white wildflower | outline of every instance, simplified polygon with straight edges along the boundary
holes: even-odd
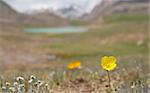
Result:
[[[5,83],[7,87],[8,86],[12,85],[8,82]]]
[[[36,78],[33,74],[32,76],[31,74],[30,79],[35,80]]]
[[[2,90],[6,90],[7,88],[3,86],[2,89]]]
[[[20,76],[15,79],[18,81],[24,81],[24,78]]]
[[[14,82],[13,84],[16,88],[18,86],[18,82]]]
[[[14,87],[10,87],[9,90],[10,91],[14,93],[16,90]]]

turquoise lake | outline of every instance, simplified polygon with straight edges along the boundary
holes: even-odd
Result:
[[[72,33],[83,32],[88,31],[88,29],[83,27],[58,27],[56,28],[26,28],[25,27],[24,32],[35,33],[46,33],[59,34],[68,33]]]

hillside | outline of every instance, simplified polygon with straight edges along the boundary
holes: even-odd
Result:
[[[56,15],[48,13],[44,13],[33,15],[31,15],[19,13],[16,11],[6,3],[4,1],[0,1],[0,23],[3,24],[9,24],[26,26],[50,26],[48,27],[53,26],[61,26],[68,25],[68,22],[64,19]]]
[[[90,14],[85,15],[80,18],[87,21],[94,21],[98,19],[103,16],[107,16],[109,15],[119,13],[117,14],[130,13],[148,13],[148,0],[129,0],[131,1],[125,0],[126,1],[120,0],[118,0],[114,1],[116,0],[112,1],[114,0],[105,1],[103,0],[101,3],[96,6]]]
[[[16,19],[18,15],[18,13],[14,10],[7,4],[3,1],[1,0],[0,3],[0,22],[14,22]]]
[[[68,25],[67,19],[66,21],[64,18],[63,18],[52,13],[44,12],[40,13],[34,14],[22,14],[18,20],[25,24],[29,26],[31,25],[32,26],[49,26],[47,27],[56,26],[64,26]]]

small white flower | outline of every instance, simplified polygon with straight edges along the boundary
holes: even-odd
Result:
[[[47,89],[49,88],[49,84],[46,83],[45,86],[46,90]]]
[[[37,82],[39,87],[43,85],[43,81],[39,80]]]
[[[8,82],[5,83],[7,87],[8,86],[12,85]]]
[[[35,80],[36,78],[33,74],[32,76],[31,74],[30,79]]]
[[[43,81],[39,80],[33,84],[35,85],[33,86],[36,86],[40,87],[45,83]]]
[[[27,82],[30,84],[34,81],[31,79]]]
[[[3,86],[2,89],[2,90],[6,90],[7,88]]]
[[[134,86],[133,84],[131,87],[132,89],[136,87]]]
[[[18,86],[18,82],[14,82],[13,84],[14,86]]]
[[[27,82],[30,84],[36,81],[38,79],[33,75],[31,75],[30,78],[31,79]]]
[[[17,90],[13,87],[11,87],[8,89],[12,92],[15,92]]]
[[[25,86],[25,84],[20,84],[19,86],[20,88],[24,88]]]
[[[40,84],[42,81],[40,80],[36,81]]]
[[[134,86],[136,86],[134,82],[133,83],[131,87],[132,89],[136,87]]]
[[[48,87],[49,86],[46,82],[45,86]]]
[[[15,79],[18,81],[24,81],[24,78],[20,76]]]

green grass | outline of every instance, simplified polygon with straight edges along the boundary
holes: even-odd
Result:
[[[109,17],[104,17],[105,21],[109,23],[111,22],[115,22],[126,21],[148,21],[149,19],[149,15],[145,14],[116,14],[118,15],[107,16]]]
[[[100,27],[95,29],[91,29],[87,32],[83,33],[69,34],[57,34],[44,36],[52,39],[54,38],[58,40],[58,42],[52,42],[38,46],[36,47],[39,49],[48,53],[57,55],[61,58],[61,62],[57,62],[65,65],[69,62],[75,60],[81,60],[84,65],[90,68],[94,69],[98,69],[97,65],[99,65],[99,59],[101,56],[108,55],[114,55],[122,59],[123,58],[127,57],[135,57],[135,60],[139,58],[135,56],[141,55],[144,56],[140,59],[145,61],[144,62],[145,64],[147,60],[148,50],[148,20],[145,19],[145,15],[142,16],[140,15],[136,18],[130,15],[122,15],[124,16],[119,15],[119,17],[117,20],[116,18],[114,22],[111,21],[106,24],[106,23]],[[140,45],[137,44],[139,40],[143,41],[144,42]],[[129,64],[129,61],[131,63],[130,58],[127,60],[128,62],[123,65]],[[131,20],[126,20],[126,18],[131,18]],[[109,17],[109,21],[110,20],[111,16]],[[138,38],[141,37],[142,35],[142,39]],[[112,20],[114,20],[114,18],[111,19]],[[131,34],[131,38],[129,38],[130,36]],[[140,34],[141,36],[138,35]]]
[[[71,72],[71,76],[68,80],[74,80],[79,77],[84,79],[86,81],[85,86],[90,86],[94,82],[98,86],[104,83],[100,83],[100,79],[103,79],[103,77],[106,77],[105,71],[100,67],[100,58],[105,55],[113,55],[117,57],[117,65],[118,63],[117,69],[111,72],[112,79],[117,77],[115,73],[117,73],[121,79],[121,81],[127,82],[128,86],[123,87],[123,89],[129,89],[133,82],[137,82],[138,81],[143,82],[145,88],[148,83],[148,72],[149,74],[148,65],[149,65],[148,60],[148,45],[149,41],[148,34],[148,26],[149,26],[148,22],[147,15],[116,15],[109,17],[104,18],[105,23],[98,28],[92,28],[87,32],[82,33],[66,34],[31,34],[25,33],[26,38],[32,41],[32,39],[36,41],[36,39],[41,40],[42,44],[33,45],[32,50],[40,52],[47,54],[52,54],[57,55],[59,59],[55,61],[55,66],[52,68],[47,68],[25,69],[12,72],[6,71],[4,75],[2,72],[0,72],[6,80],[12,80],[12,77],[23,76],[27,79],[29,75],[33,74],[43,79],[45,74],[49,74],[54,71],[57,72],[53,78],[50,77],[48,78],[53,80],[48,80],[51,85],[52,83],[52,89],[56,89],[57,86],[62,87],[58,85],[60,84],[64,85],[69,82],[64,80],[63,73],[66,70],[66,65],[71,62],[76,60],[80,60],[82,64],[83,69],[78,72]],[[1,36],[7,44],[12,38],[13,43],[17,42],[20,38],[20,41],[24,42],[25,40],[21,38],[21,36],[6,36]],[[52,40],[52,42],[48,42],[44,43],[43,40]],[[91,75],[86,69],[92,70],[93,72]],[[50,66],[53,65],[48,59],[47,64],[48,62]],[[98,75],[95,75],[95,72],[98,72]],[[139,40],[142,43],[138,44]],[[29,41],[31,45],[33,43]],[[65,87],[66,90],[69,87]],[[115,84],[119,85],[118,83]],[[29,46],[24,46],[27,47]]]
[[[52,40],[56,40],[56,41],[48,43],[39,44],[33,48],[37,50],[38,51],[42,51],[49,54],[53,54],[63,59],[62,61],[64,62],[78,59],[79,60],[84,60],[84,62],[88,61],[88,60],[96,62],[98,60],[93,60],[99,56],[108,55],[113,55],[120,56],[124,57],[125,56],[141,54],[142,55],[148,54],[148,15],[140,14],[141,15],[131,14],[127,15],[114,15],[107,17],[104,18],[104,24],[99,27],[100,28],[93,28],[88,30],[90,31],[82,33],[66,34],[31,34],[27,33],[26,32],[24,36],[12,36],[8,35],[0,37],[5,40],[6,43],[10,43],[10,41],[13,41],[13,43],[18,42],[23,42],[27,39],[31,40],[34,39],[34,40],[38,39],[42,40],[42,38]],[[137,45],[137,42],[140,40],[144,41],[142,45]],[[142,35],[142,39],[138,38],[140,33]],[[131,38],[127,37],[132,34]],[[138,37],[135,36],[138,35]]]
[[[88,23],[83,21],[77,20],[69,20],[69,23],[74,26],[81,26],[89,24]]]
[[[55,37],[57,39],[61,41],[47,44],[40,46],[42,48],[48,50],[52,52],[60,53],[68,55],[89,55],[98,55],[98,53],[103,53],[107,54],[108,49],[109,50],[113,50],[112,53],[118,50],[119,52],[117,53],[118,55],[120,51],[120,56],[123,52],[124,55],[127,55],[131,53],[143,52],[143,53],[147,51],[148,47],[146,47],[147,45],[138,46],[135,41],[131,41],[129,44],[127,41],[121,42],[120,37],[117,37],[117,35],[124,34],[122,38],[126,38],[126,35],[129,36],[127,35],[133,34],[133,36],[137,34],[135,33],[141,33],[145,34],[145,35],[144,39],[148,39],[147,32],[147,24],[143,22],[144,23],[138,23],[134,22],[130,23],[126,22],[121,24],[119,23],[111,24],[107,26],[102,27],[104,28],[95,29],[92,31],[87,32],[78,34],[73,34],[55,35],[49,37],[51,38]],[[115,43],[111,43],[111,41],[109,45],[109,38],[114,38],[112,39],[117,40]],[[106,41],[104,40],[108,40],[107,45],[102,45],[101,42]],[[148,42],[149,41],[145,41],[146,45]],[[127,38],[128,40],[128,36]],[[134,38],[136,38],[135,36]]]

